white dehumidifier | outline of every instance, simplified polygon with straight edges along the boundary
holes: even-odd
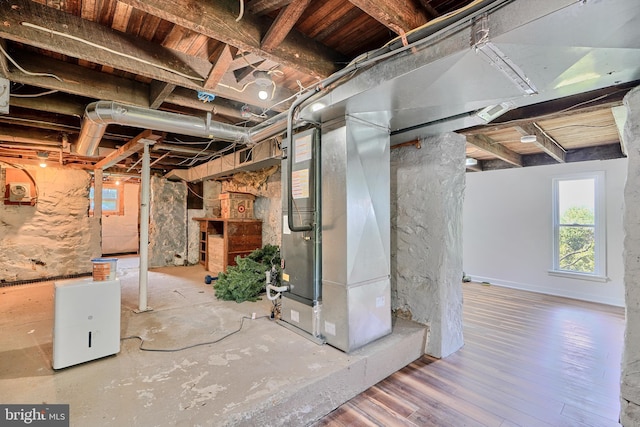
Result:
[[[119,279],[96,281],[90,278],[73,279],[54,282],[54,318],[53,341],[53,369],[59,369],[118,353],[120,349],[120,320],[121,292]]]

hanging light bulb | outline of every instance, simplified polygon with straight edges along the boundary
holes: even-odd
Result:
[[[269,97],[269,89],[274,83],[270,76],[268,72],[258,70],[253,73],[254,77],[255,84],[259,87],[258,94],[259,99],[263,100],[267,100]]]
[[[39,166],[43,168],[44,168],[47,166],[46,161],[48,158],[48,153],[46,152],[37,152],[37,156],[39,160]]]

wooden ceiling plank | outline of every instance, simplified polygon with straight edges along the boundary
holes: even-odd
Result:
[[[237,50],[226,44],[209,58],[213,65],[213,66],[204,84],[204,89],[214,89],[222,79],[227,72]]]
[[[412,1],[382,0],[349,0],[350,2],[397,34],[401,35],[426,23],[429,20],[423,10],[416,7]]]
[[[323,41],[332,35],[338,30],[343,27],[348,23],[352,22],[363,12],[357,8],[352,8],[347,12],[339,16],[332,22],[317,33],[314,38],[319,41]]]
[[[337,70],[337,64],[345,60],[341,55],[321,44],[305,37],[293,29],[281,44],[271,52],[266,52],[260,48],[262,35],[268,26],[268,18],[245,13],[240,21],[236,21],[238,6],[237,0],[225,0],[204,2],[197,0],[187,0],[179,2],[172,0],[121,0],[127,4],[168,21],[205,35],[236,47],[240,50],[252,52],[266,59],[270,59],[285,66],[303,70],[308,74],[320,77],[326,77]]]
[[[247,8],[249,12],[255,15],[263,15],[282,8],[288,5],[293,0],[254,0],[249,4]]]
[[[28,0],[13,0],[9,2],[0,2],[0,16],[3,16],[3,23],[0,27],[0,37],[81,59],[151,78],[189,87],[198,87],[206,74],[197,74],[192,67],[198,61],[188,65],[182,61],[186,55],[179,55],[175,52],[158,45],[112,29]]]
[[[534,144],[548,155],[560,163],[566,163],[566,151],[550,136],[538,125],[534,122],[527,125],[523,125],[519,126],[529,135],[536,135],[536,140]]]
[[[122,32],[126,32],[129,20],[131,16],[133,9],[130,5],[127,5],[117,1],[112,26],[113,29]]]
[[[154,109],[158,109],[170,94],[172,93],[176,86],[175,85],[157,81],[152,81],[149,87],[149,108]]]
[[[22,67],[31,72],[47,72],[58,76],[63,80],[62,82],[50,77],[35,76],[12,69],[6,74],[7,78],[15,82],[50,89],[57,90],[94,99],[106,99],[149,108],[149,88],[145,84],[112,75],[106,75],[98,71],[52,59],[43,62],[41,56],[18,51],[12,56]]]
[[[261,48],[268,52],[272,52],[286,37],[307,7],[311,0],[293,0],[290,4],[280,10],[278,15],[263,38],[261,44]]]
[[[487,136],[482,134],[473,135],[467,136],[467,142],[472,145],[482,150],[492,154],[498,158],[506,162],[519,167],[523,167],[521,155],[507,148],[493,140]]]
[[[106,169],[116,164],[135,153],[141,151],[144,147],[143,142],[148,141],[156,142],[162,139],[161,135],[154,134],[152,130],[145,130],[125,144],[117,149],[95,164],[94,169]]]

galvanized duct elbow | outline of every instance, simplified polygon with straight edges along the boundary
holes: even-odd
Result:
[[[90,104],[86,107],[79,138],[76,145],[76,152],[81,155],[93,156],[97,149],[108,125],[115,124],[174,133],[198,137],[245,143],[255,143],[260,142],[250,136],[250,128],[240,127],[212,121],[209,113],[206,118],[196,117],[126,105],[111,101],[98,101]],[[267,128],[265,134],[272,133]],[[260,127],[262,131],[265,131],[264,127]]]

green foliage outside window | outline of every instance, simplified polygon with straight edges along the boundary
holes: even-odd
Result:
[[[594,213],[589,209],[582,207],[571,207],[565,211],[560,219],[559,236],[559,266],[561,270],[564,270],[587,273],[593,273],[595,269],[595,222]]]

